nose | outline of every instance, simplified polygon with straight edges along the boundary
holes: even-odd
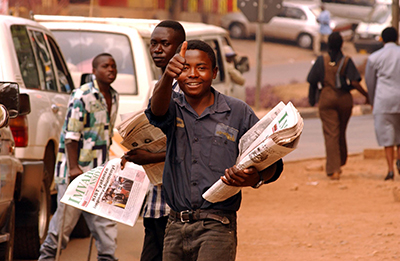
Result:
[[[163,51],[162,46],[161,44],[157,44],[155,47],[155,52],[160,53]]]
[[[193,78],[198,76],[198,73],[196,68],[195,67],[191,67],[189,68],[188,77],[189,77]]]

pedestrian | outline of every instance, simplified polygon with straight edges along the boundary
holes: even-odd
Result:
[[[318,102],[319,113],[322,123],[326,154],[326,170],[327,176],[331,179],[336,180],[340,179],[341,167],[344,166],[347,160],[347,153],[346,130],[352,111],[353,103],[353,99],[350,90],[354,88],[358,90],[366,99],[366,103],[368,103],[368,94],[360,84],[361,77],[351,58],[343,54],[341,50],[343,42],[343,40],[339,32],[333,32],[328,39],[328,54],[318,56],[308,75],[307,80],[310,84],[309,95],[309,102],[312,107]],[[316,99],[316,94],[319,94],[319,102]],[[320,91],[318,85],[323,86]]]
[[[329,35],[333,32],[330,26],[331,16],[330,12],[326,9],[324,5],[320,5],[321,11],[317,18],[317,22],[319,23],[319,34],[317,34],[314,40],[313,44],[313,48],[315,55],[319,56],[320,55],[321,45],[323,43],[327,43]]]
[[[245,79],[240,71],[235,68],[234,60],[237,54],[234,51],[231,46],[227,45],[226,44],[223,48],[224,50],[227,63],[227,67],[228,73],[233,83],[232,86],[233,89],[235,85],[236,84],[242,86],[244,85],[245,81]]]
[[[162,261],[164,235],[170,209],[166,203],[163,191],[163,186],[150,184],[146,197],[143,209],[143,222],[145,229],[145,236],[140,261]],[[184,28],[179,22],[171,20],[166,20],[161,22],[157,25],[152,33],[150,41],[150,54],[156,66],[161,69],[163,73],[169,61],[175,54],[178,47],[186,38],[186,34]],[[125,160],[141,165],[153,163],[164,162],[166,153],[165,152],[157,153],[152,153],[139,149],[127,152],[124,156]],[[180,91],[176,83],[175,86],[171,85],[176,91]]]
[[[396,163],[397,169],[400,175],[400,156],[399,152],[400,144],[400,79],[400,48],[397,44],[398,36],[397,30],[393,27],[388,27],[383,30],[381,34],[384,45],[381,49],[377,50],[368,57],[365,74],[365,79],[373,111],[376,137],[379,145],[384,147],[388,168],[388,173],[384,180],[394,180],[394,147],[397,146],[397,158]]]
[[[115,255],[117,232],[117,227],[115,222],[66,205],[60,202],[69,182],[81,174],[90,170],[108,161],[110,144],[118,107],[118,93],[109,85],[116,79],[117,69],[115,61],[109,53],[101,53],[93,59],[92,64],[95,80],[85,84],[72,92],[69,102],[65,120],[60,137],[60,141],[55,169],[55,178],[58,194],[58,207],[51,220],[47,236],[41,247],[39,260],[54,260],[57,252],[58,237],[62,235],[62,242],[61,249],[65,249],[69,240],[69,237],[79,218],[82,213],[91,232],[96,241],[96,245],[98,252],[98,260],[105,261],[116,261]],[[60,224],[64,224],[63,229]]]
[[[161,129],[167,135],[167,150],[163,176],[164,193],[166,201],[171,208],[164,241],[163,261],[206,260],[211,261],[235,260],[237,241],[236,216],[241,200],[241,192],[224,201],[216,203],[206,202],[201,194],[220,178],[228,185],[258,187],[265,183],[270,183],[278,178],[283,168],[283,164],[281,160],[264,170],[259,172],[253,167],[240,171],[234,167],[238,153],[238,143],[243,134],[257,122],[258,118],[249,106],[240,100],[219,93],[210,85],[217,75],[216,58],[213,49],[205,42],[198,40],[192,40],[183,44],[168,64],[161,79],[155,87],[148,107],[145,112],[151,124]],[[171,85],[175,77],[182,92],[172,92]]]

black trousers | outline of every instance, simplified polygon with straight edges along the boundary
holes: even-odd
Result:
[[[143,247],[140,260],[143,261],[162,261],[162,255],[164,238],[165,230],[168,220],[168,215],[160,218],[143,218],[143,222],[145,229],[145,235]]]

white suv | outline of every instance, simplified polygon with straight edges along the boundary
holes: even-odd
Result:
[[[49,188],[53,178],[53,172],[61,128],[64,122],[69,95],[74,86],[65,62],[53,35],[49,30],[36,22],[26,19],[9,16],[0,16],[0,34],[2,41],[0,49],[0,80],[18,83],[21,93],[26,93],[30,96],[31,111],[29,115],[20,116],[9,121],[15,142],[15,156],[20,159],[24,167],[24,171],[18,175],[15,194],[16,196],[15,259],[34,259],[38,257],[39,246],[46,236],[50,215],[50,201]]]

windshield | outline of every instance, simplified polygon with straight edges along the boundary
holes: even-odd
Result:
[[[391,14],[391,5],[383,4],[379,4],[375,6],[369,17],[368,22],[373,23],[377,23],[382,24],[386,22],[388,18]]]

